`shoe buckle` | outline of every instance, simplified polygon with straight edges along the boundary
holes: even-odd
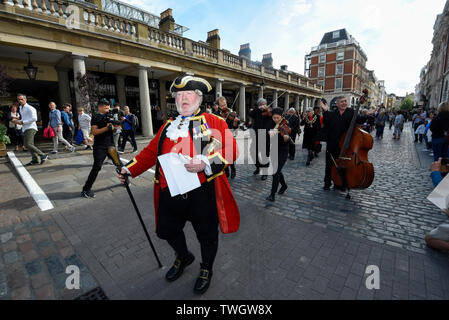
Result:
[[[201,269],[201,272],[199,278],[207,280],[209,280],[209,272],[210,274],[209,270],[203,269]]]

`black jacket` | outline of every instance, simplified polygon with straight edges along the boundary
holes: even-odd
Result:
[[[300,123],[299,118],[295,115],[289,116],[291,115],[286,115],[285,119],[289,122],[289,125],[292,131],[291,133],[291,137],[293,138],[298,134],[300,127]]]
[[[441,112],[433,119],[429,128],[431,130],[432,134],[432,139],[436,139],[445,137],[445,133],[446,131],[446,135],[449,130],[449,113],[448,111],[445,111]]]
[[[272,117],[262,115],[263,112],[257,107],[254,110],[249,113],[249,116],[254,119],[252,128],[256,130],[261,129],[270,129],[274,126],[273,122]]]
[[[348,130],[355,111],[351,108],[347,108],[341,116],[337,108],[335,111],[328,111],[323,113],[323,128],[320,133],[320,140],[327,142],[327,150],[339,150],[339,143],[341,138],[346,132]],[[356,123],[358,124],[362,124],[363,120],[362,116],[358,115]]]

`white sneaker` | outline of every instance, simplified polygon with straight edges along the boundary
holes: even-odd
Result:
[[[76,149],[73,145],[71,151],[72,153],[76,151]]]

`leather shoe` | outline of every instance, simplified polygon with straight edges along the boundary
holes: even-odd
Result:
[[[323,190],[328,191],[330,190],[330,185],[325,185],[323,188]]]
[[[263,181],[267,180],[267,175],[263,175],[261,179]]]
[[[176,280],[182,275],[183,271],[188,265],[192,264],[195,259],[194,255],[193,254],[189,252],[186,258],[182,259],[176,258],[174,264],[167,273],[165,277],[167,281],[172,282]]]
[[[231,179],[234,179],[236,176],[236,170],[232,170],[231,173]]]
[[[273,202],[275,201],[275,195],[273,194],[269,194],[271,195],[267,197],[266,200]]]
[[[279,195],[283,195],[287,189],[289,187],[285,186],[282,186],[278,193]]]
[[[208,289],[210,285],[211,279],[213,274],[212,270],[209,270],[205,268],[201,267],[199,276],[196,281],[194,288],[194,292],[198,294],[202,294],[206,292]]]
[[[257,169],[253,172],[253,175],[256,175],[260,173],[260,171],[261,170]]]

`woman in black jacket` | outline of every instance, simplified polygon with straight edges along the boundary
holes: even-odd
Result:
[[[308,149],[308,156],[306,164],[308,167],[314,157],[314,153],[316,149],[316,142],[318,138],[318,134],[321,128],[320,118],[315,115],[312,109],[307,109],[307,110],[302,119],[301,126],[304,126],[303,149]]]
[[[291,130],[288,126],[288,121],[283,118],[283,110],[280,108],[274,108],[272,111],[272,118],[273,122],[269,132],[270,137],[277,136],[278,150],[277,157],[277,161],[270,161],[275,169],[277,163],[277,168],[276,172],[273,177],[271,192],[267,199],[268,200],[274,202],[275,200],[275,195],[279,187],[279,183],[281,184],[281,188],[279,191],[280,195],[284,194],[288,187],[285,181],[284,177],[282,173],[282,169],[286,162],[288,157],[289,151],[289,146],[291,139],[289,135],[291,134]],[[283,134],[281,134],[280,130],[283,130]],[[271,152],[271,157],[275,156]]]
[[[440,157],[443,158],[448,158],[448,143],[447,139],[449,134],[449,102],[442,102],[439,107],[437,116],[432,120],[429,130],[430,129],[432,133],[432,147],[434,155],[434,160],[438,161]]]

